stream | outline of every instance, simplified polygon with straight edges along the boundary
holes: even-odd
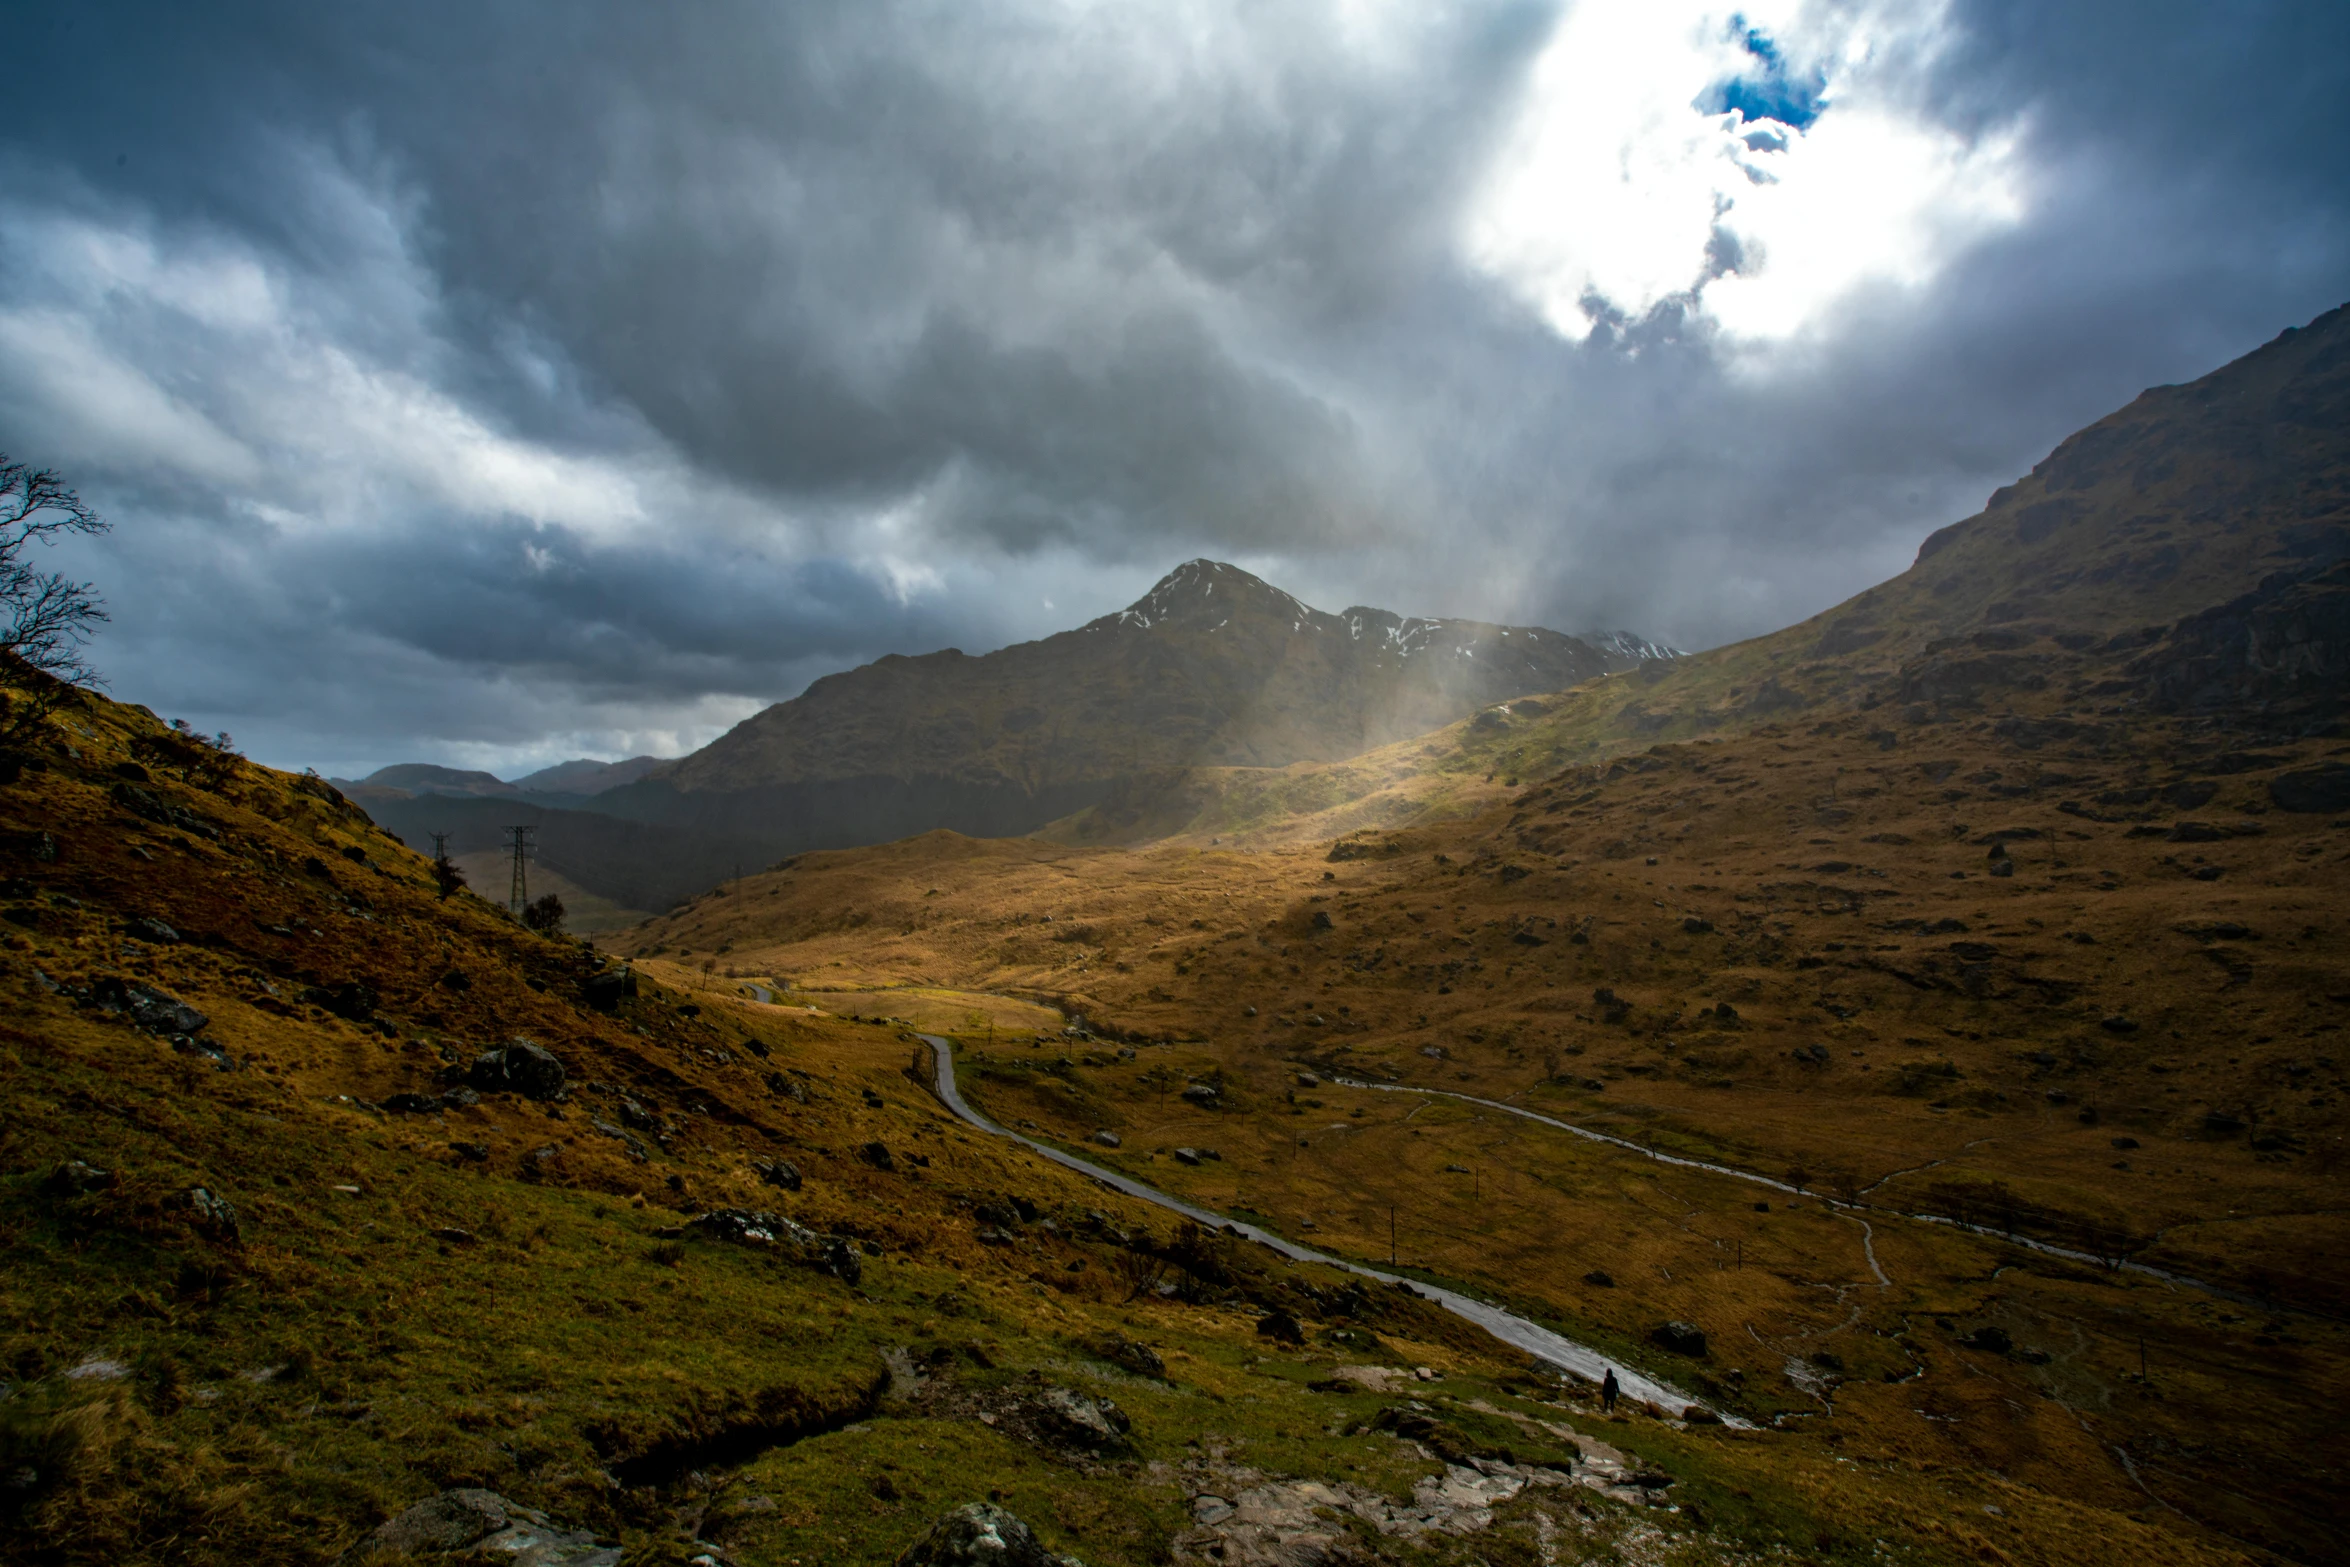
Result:
[[[1697,1402],[1681,1390],[1649,1378],[1543,1326],[1473,1297],[1316,1251],[1246,1223],[1211,1212],[1050,1145],[997,1125],[973,1109],[962,1097],[956,1082],[952,1049],[944,1037],[918,1035],[930,1049],[935,1068],[931,1090],[952,1113],[978,1130],[1019,1143],[1041,1156],[1118,1191],[1173,1211],[1208,1229],[1237,1234],[1294,1261],[1321,1264],[1386,1284],[1403,1286],[1527,1354],[1596,1383],[1613,1366],[1624,1394],[1675,1413]],[[1746,1423],[1724,1414],[1724,1423],[1742,1426]]]

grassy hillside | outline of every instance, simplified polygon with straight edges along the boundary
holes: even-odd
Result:
[[[32,1562],[332,1562],[390,1515],[452,1486],[487,1487],[642,1561],[890,1561],[952,1507],[992,1497],[1083,1560],[1679,1561],[2016,1559],[2203,1562],[2241,1559],[2108,1488],[2073,1496],[1911,1455],[1848,1461],[1833,1432],[1739,1432],[1593,1404],[1429,1305],[1209,1237],[945,1118],[904,1076],[909,1044],[899,1028],[749,1001],[713,968],[654,966],[626,996],[585,948],[531,936],[477,899],[436,900],[423,865],[319,783],[243,765],[205,783],[127,774],[130,741],[159,728],[139,710],[93,703],[6,792],[0,1151],[0,1554]],[[1006,1036],[970,1035],[975,1070],[1008,1105],[1022,1093]],[[1557,1320],[1650,1358],[1606,1312],[1572,1309]],[[727,1210],[767,1210],[770,1242],[728,1241]],[[1105,1045],[1070,1066],[1073,1082],[1132,1068]],[[561,1090],[511,1052],[525,1037],[561,1063]]]
[[[2312,1501],[2337,1489],[2346,1454],[2332,1409],[2345,1391],[2343,1148],[2350,750],[2333,719],[2166,716],[2118,699],[2156,689],[2177,638],[2125,650],[2075,650],[2052,638],[1989,649],[2007,684],[1676,745],[1548,777],[1464,818],[1256,854],[1178,844],[1128,850],[932,838],[804,859],[613,941],[690,964],[702,954],[805,984],[951,985],[1057,999],[1136,1057],[1110,1062],[1054,1042],[991,1051],[975,1090],[992,1107],[1075,1144],[1112,1130],[1123,1167],[1359,1257],[1401,1256],[1632,1350],[1664,1319],[1705,1330],[1704,1385],[1753,1419],[1807,1429],[1865,1466],[1992,1469],[2039,1494],[2140,1511],[2176,1538],[2337,1561]],[[1336,1078],[1478,1096],[1758,1179],[1684,1169],[1460,1100],[1335,1085]],[[1214,1145],[1224,1157],[1192,1166],[1170,1150]],[[1205,1108],[1180,1090],[1220,1085]]]

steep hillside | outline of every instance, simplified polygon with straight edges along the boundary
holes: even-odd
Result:
[[[1134,777],[1202,764],[1269,766],[1338,760],[1441,725],[1509,696],[1571,684],[1660,651],[1625,632],[1608,635],[1605,647],[1539,628],[1408,618],[1362,607],[1327,615],[1230,565],[1195,560],[1177,569],[1132,606],[1076,630],[975,658],[950,650],[917,658],[897,656],[816,682],[803,696],[767,709],[701,751],[597,800],[598,810],[759,836],[778,852],[884,840],[941,826],[988,836],[1018,835],[1087,806]]]
[[[1487,778],[1532,777],[1667,739],[1733,734],[1834,704],[1910,703],[1938,677],[1913,667],[1936,658],[1973,671],[2007,639],[2057,638],[2073,648],[2110,644],[2265,589],[2272,597],[2350,557],[2350,307],[2340,308],[2187,386],[2159,387],[2065,441],[2026,477],[1994,494],[1983,512],[1932,534],[1909,571],[1807,621],[1758,639],[1595,681],[1342,763],[1271,771],[1167,772],[1126,787],[1099,809],[1053,829],[1069,841],[1136,842],[1163,837],[1306,841],[1367,824],[1401,825],[1481,804]]]

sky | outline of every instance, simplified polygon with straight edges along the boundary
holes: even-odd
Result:
[[[234,736],[257,759],[348,776],[407,759],[515,773],[569,756],[679,755],[818,676],[891,652],[984,651],[1108,613],[1194,555],[1237,562],[1314,604],[1635,632],[1695,650],[1776,629],[1905,568],[1920,541],[2145,386],[2194,378],[2350,296],[2350,6],[2309,2],[1705,0],[964,0],[840,5],[435,2],[369,7],[215,2],[27,6],[12,21],[12,112],[0,120],[0,452],[60,470],[115,526],[57,556],[106,595],[114,618],[91,652],[117,696]]]

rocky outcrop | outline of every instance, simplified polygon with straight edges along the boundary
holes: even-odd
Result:
[[[931,1529],[896,1558],[896,1567],[1083,1567],[1075,1558],[1057,1555],[1045,1548],[1025,1522],[993,1503],[978,1502],[962,1506],[935,1523]]]
[[[484,1092],[512,1092],[534,1100],[551,1100],[564,1096],[566,1073],[560,1060],[542,1046],[520,1037],[506,1046],[483,1052],[472,1064],[467,1075],[472,1086]]]
[[[545,1515],[486,1490],[463,1488],[445,1491],[407,1508],[338,1558],[336,1567],[359,1567],[417,1560],[452,1559],[502,1563],[509,1567],[619,1567],[623,1554],[617,1543],[601,1543],[591,1533],[562,1529]]]
[[[2339,710],[2350,693],[2350,563],[2335,562],[2321,570],[2274,575],[2253,592],[2177,623],[2163,641],[2130,663],[2129,673],[2144,683],[2148,706],[2162,712]]]

